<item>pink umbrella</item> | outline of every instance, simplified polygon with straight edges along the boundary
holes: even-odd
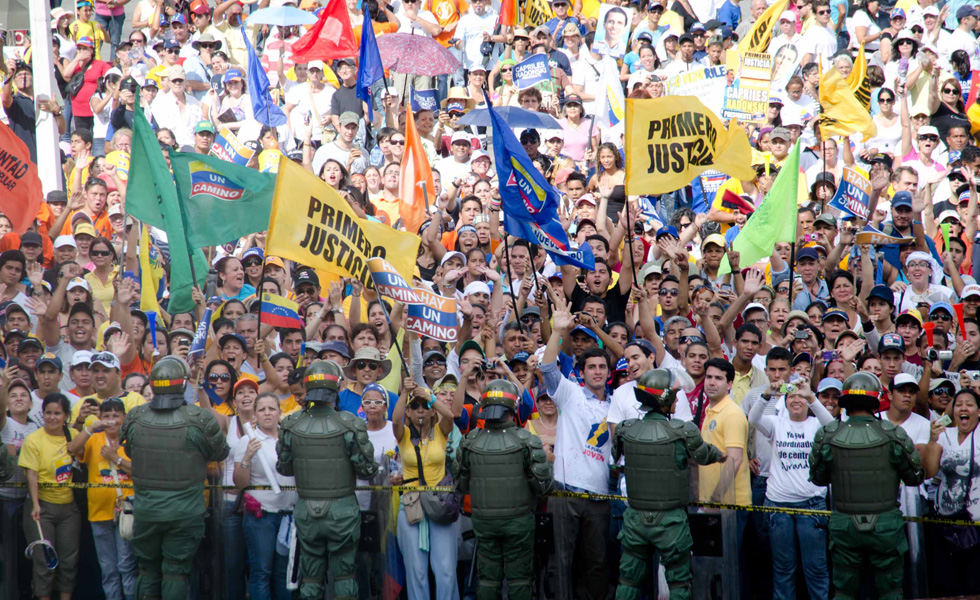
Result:
[[[398,33],[392,33],[378,36],[377,41],[384,68],[398,73],[428,76],[434,76],[452,73],[459,69],[461,65],[458,59],[451,54],[448,50],[432,38],[427,36]]]

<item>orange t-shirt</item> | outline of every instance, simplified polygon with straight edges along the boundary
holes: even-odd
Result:
[[[469,10],[469,3],[465,0],[429,0],[426,7],[435,17],[440,26],[444,28],[443,32],[434,38],[445,47],[449,47],[449,40],[455,37],[456,26],[462,14]]]
[[[111,240],[113,230],[109,221],[107,213],[105,211],[93,221],[93,225],[96,231],[101,236]],[[72,222],[72,217],[77,213],[82,211],[78,210],[72,212],[66,220],[59,235],[73,235]]]
[[[971,274],[972,270],[972,260],[971,260],[974,244],[973,240],[968,240],[964,239],[964,236],[960,236],[960,240],[965,244],[965,256],[966,258],[960,266],[960,275],[966,275]],[[939,229],[933,239],[936,247],[941,253],[945,248],[945,241],[941,229]]]

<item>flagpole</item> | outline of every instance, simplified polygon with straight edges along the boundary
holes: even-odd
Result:
[[[505,253],[507,258],[506,263],[506,270],[510,292],[515,318],[519,326],[520,332],[524,333],[523,325],[520,319],[520,316],[517,310],[516,298],[514,294],[514,289],[510,263],[511,261],[511,256],[509,250],[509,241],[508,243],[509,234],[506,230],[506,224],[503,239],[504,237]],[[505,221],[506,219],[506,215],[504,215]],[[525,277],[529,276],[525,273]]]
[[[257,331],[258,339],[261,339],[262,315],[262,305],[263,301],[262,284],[262,280],[264,276],[264,272],[266,267],[267,255],[263,251],[262,270],[260,274],[259,286],[257,292],[259,305],[258,318],[258,327]]]
[[[789,304],[790,310],[792,310],[793,302],[794,282],[794,270],[796,250],[796,244],[795,240],[791,244],[791,251],[789,269],[790,278],[789,285]]]
[[[625,203],[625,208],[627,221],[626,225],[629,241],[629,254],[634,285],[639,285],[637,279],[637,275],[635,267],[635,261],[633,257],[633,249],[634,234],[630,216],[629,207],[630,201],[628,196]],[[680,264],[677,268],[681,268]]]
[[[392,339],[392,343],[396,349],[400,358],[403,376],[410,376],[406,363],[404,354],[397,340],[397,333],[394,329],[383,297],[378,292],[378,300],[388,324],[389,333]],[[373,277],[372,279],[372,286],[373,284]]]

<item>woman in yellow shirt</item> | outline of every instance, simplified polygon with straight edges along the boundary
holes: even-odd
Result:
[[[94,300],[100,303],[105,314],[109,314],[115,290],[113,284],[115,273],[118,267],[114,267],[117,258],[116,251],[109,240],[100,236],[91,243],[89,255],[95,266],[94,270],[85,275],[84,279],[89,283]]]
[[[32,507],[30,512],[24,510],[24,531],[28,544],[38,540],[38,521],[46,539],[53,544],[59,557],[58,567],[50,572],[46,567],[43,553],[38,549],[33,554],[33,589],[35,596],[43,600],[49,600],[54,589],[58,590],[62,598],[70,598],[74,588],[78,553],[81,516],[70,487],[42,487],[38,484],[67,484],[71,482],[73,460],[67,449],[72,431],[65,425],[70,411],[70,403],[62,393],[47,395],[42,404],[44,427],[27,436],[22,447],[18,464],[25,470]]]
[[[392,430],[398,445],[403,469],[404,485],[414,487],[422,485],[434,486],[438,484],[446,475],[446,451],[448,440],[454,426],[452,409],[443,402],[437,402],[429,391],[417,386],[411,378],[405,378],[403,390],[392,414]],[[409,600],[428,600],[430,596],[428,574],[430,566],[435,576],[437,600],[448,600],[455,596],[457,552],[455,523],[443,525],[417,514],[421,509],[416,492],[402,496],[402,505],[398,514],[398,544],[404,559]],[[423,469],[419,475],[419,458]]]

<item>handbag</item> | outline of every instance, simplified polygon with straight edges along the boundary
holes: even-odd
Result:
[[[120,537],[124,540],[128,541],[132,539],[134,530],[134,524],[135,520],[134,516],[132,499],[122,494],[116,465],[110,463],[113,480],[116,486],[117,497],[114,515],[114,520],[119,530]]]
[[[420,496],[420,503],[425,516],[437,524],[450,524],[455,522],[460,514],[461,495],[454,491],[421,491]],[[427,486],[424,475],[424,464],[416,437],[412,436],[411,441],[417,457],[418,464],[419,480],[422,486]],[[455,487],[450,469],[446,468],[446,476],[439,482],[438,487]]]
[[[942,536],[952,551],[965,551],[980,545],[980,528],[973,526],[946,525],[942,527]],[[974,430],[970,438],[970,455],[969,472],[966,484],[966,495],[963,508],[946,518],[964,521],[974,521],[966,507],[969,506],[970,492],[975,467],[974,462],[975,455]]]
[[[77,96],[84,84],[84,70],[75,73],[68,82],[65,89],[69,97],[73,98]]]

